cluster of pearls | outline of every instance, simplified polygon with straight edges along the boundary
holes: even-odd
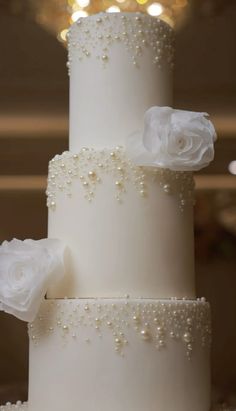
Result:
[[[53,333],[58,333],[62,338],[63,344],[67,343],[68,338],[80,341],[82,339],[87,343],[93,342],[86,335],[86,331],[91,337],[91,328],[95,330],[98,337],[104,337],[104,333],[111,332],[113,338],[115,351],[123,355],[125,347],[128,346],[130,333],[134,332],[141,341],[148,342],[160,351],[172,341],[181,342],[184,346],[187,357],[190,359],[196,345],[200,345],[204,348],[209,346],[211,339],[211,332],[209,304],[203,299],[191,301],[173,299],[169,300],[142,300],[117,299],[114,303],[114,300],[66,300],[46,300],[41,307],[41,311],[35,321],[29,324],[29,335],[33,343],[37,345],[41,339],[46,337]]]
[[[174,56],[173,40],[173,30],[166,23],[159,19],[139,13],[131,14],[113,14],[101,13],[97,15],[85,19],[81,18],[73,25],[68,34],[69,50],[69,59],[67,64],[69,71],[72,62],[75,57],[81,60],[88,58],[93,54],[105,67],[110,58],[110,47],[115,43],[122,44],[130,55],[131,61],[134,66],[138,66],[139,60],[143,53],[144,49],[149,48],[152,53],[153,63],[162,69],[163,63],[172,69]]]
[[[16,404],[12,404],[11,402],[8,402],[4,405],[0,406],[0,411],[28,411],[28,403],[26,402],[17,401]]]
[[[120,146],[111,150],[107,150],[96,151],[91,148],[83,148],[78,154],[74,154],[67,151],[61,155],[57,155],[50,161],[49,166],[48,185],[46,193],[47,195],[47,204],[49,208],[55,209],[56,205],[57,193],[61,191],[65,192],[67,196],[71,197],[73,183],[80,183],[84,191],[84,198],[90,202],[94,198],[96,187],[102,183],[104,177],[113,179],[114,197],[120,203],[128,187],[128,183],[132,184],[141,198],[147,197],[148,193],[148,185],[152,182],[156,182],[167,195],[177,193],[179,198],[179,206],[181,210],[184,210],[185,205],[194,203],[194,182],[192,173],[186,172],[177,172],[165,169],[150,167],[143,167],[135,165],[128,158],[124,149]]]

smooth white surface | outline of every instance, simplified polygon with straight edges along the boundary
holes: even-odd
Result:
[[[132,183],[128,181],[121,205],[114,197],[114,178],[106,174],[97,188],[93,199],[90,204],[84,197],[84,190],[79,182],[71,186],[71,197],[58,190],[56,210],[49,209],[49,238],[60,238],[68,247],[68,252],[66,270],[66,275],[60,285],[51,288],[47,295],[52,298],[75,297],[122,297],[128,294],[132,297],[162,298],[175,296],[180,298],[185,296],[192,299],[195,295],[193,240],[193,210],[191,205],[186,205],[184,212],[180,211],[179,192],[167,195],[159,185],[158,180],[154,183],[151,176],[147,177],[148,194],[146,198],[141,197]]]
[[[201,411],[210,411],[210,382],[209,349],[200,345],[199,335],[194,334],[194,350],[191,361],[187,359],[184,344],[180,341],[169,340],[167,346],[160,351],[156,349],[152,342],[141,340],[136,334],[132,327],[127,329],[126,336],[129,342],[124,353],[124,357],[115,352],[112,332],[106,327],[102,332],[102,338],[98,338],[98,331],[92,327],[78,325],[78,338],[73,339],[71,335],[64,338],[60,332],[48,331],[47,327],[41,326],[41,336],[37,344],[30,342],[29,395],[29,411],[72,411],[76,410],[87,411]],[[73,300],[59,301],[57,310],[53,314],[52,322],[62,317],[61,312],[65,315],[80,304],[84,305],[86,301]],[[119,306],[126,303],[109,300],[107,304],[115,303]],[[45,301],[45,309],[49,305],[51,301]],[[184,331],[184,322],[180,327],[180,332]],[[126,320],[125,314],[120,318]],[[194,304],[194,302],[186,302],[186,304]],[[89,336],[90,342],[85,341]],[[163,302],[168,306],[169,302]],[[145,303],[140,300],[140,304]]]
[[[94,46],[90,55],[82,60],[78,59],[78,50],[73,46],[72,59],[70,63],[70,133],[69,138],[70,142],[69,149],[77,152],[82,146],[91,146],[95,148],[102,148],[124,143],[127,136],[143,126],[143,119],[145,111],[153,105],[172,105],[172,75],[170,67],[166,61],[160,69],[153,62],[155,55],[151,47],[146,47],[139,61],[138,68],[132,64],[132,53],[126,50],[123,40],[109,45],[109,60],[103,66],[97,56],[100,51],[98,39],[99,32],[103,35],[103,24],[96,24],[97,15],[83,19],[82,26],[72,25],[73,44],[86,23],[92,20],[93,26],[89,26],[91,35],[94,39]],[[123,12],[107,16],[112,20],[112,36],[121,26]],[[135,24],[136,13],[128,13],[129,24]],[[149,21],[152,17],[146,16],[141,17]],[[156,19],[156,26],[159,28],[160,24]],[[134,35],[138,31],[134,29]],[[140,46],[142,40],[140,36]],[[86,33],[83,38],[86,39]]]

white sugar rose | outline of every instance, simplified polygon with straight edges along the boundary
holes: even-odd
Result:
[[[214,126],[208,118],[208,114],[181,110],[175,110],[170,107],[152,107],[145,113],[143,134],[139,132],[132,134],[127,141],[127,150],[130,158],[138,165],[159,167],[177,171],[195,171],[207,166],[214,159],[214,142],[216,139],[216,134]]]
[[[32,240],[27,240],[21,241],[14,238],[11,242],[5,241],[0,247],[0,309],[15,316],[21,320],[30,322],[34,320],[38,312],[41,303],[46,293],[49,286],[55,281],[62,278],[64,274],[64,252],[65,248],[61,241],[52,239],[44,239],[36,241]]]

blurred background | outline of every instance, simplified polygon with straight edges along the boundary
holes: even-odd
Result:
[[[178,108],[209,112],[215,124],[218,135],[215,163],[196,176],[197,198],[195,217],[197,292],[199,296],[204,295],[212,305],[213,331],[212,367],[213,399],[228,402],[236,405],[236,0],[162,0],[158,2],[140,0],[0,0],[0,114],[0,240],[16,238],[41,238],[47,236],[47,214],[45,192],[48,160],[68,147],[68,80],[66,66],[67,55],[66,46],[66,33],[69,25],[79,17],[100,11],[140,10],[163,19],[176,28],[176,61],[174,85],[174,105]],[[10,316],[0,312],[0,403],[27,399],[28,343],[26,325]]]

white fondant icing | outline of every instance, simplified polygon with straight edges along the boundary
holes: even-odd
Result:
[[[30,342],[30,368],[29,403],[30,411],[60,411],[80,409],[84,411],[145,411],[190,411],[210,411],[210,385],[209,350],[208,345],[202,346],[201,324],[208,324],[209,309],[207,303],[199,301],[137,300],[75,300],[44,301],[39,317],[34,326],[33,333],[39,333],[40,337]],[[150,319],[154,315],[166,323],[167,327],[163,326],[163,333],[171,330],[172,325],[169,326],[170,313],[178,319],[171,318],[176,324],[180,336],[184,336],[187,332],[191,333],[194,344],[193,352],[190,361],[186,356],[186,342],[180,337],[178,341],[166,335],[166,346],[159,351],[153,342],[156,337],[154,333],[155,326]],[[127,342],[123,356],[115,351],[116,341],[125,338]],[[131,316],[137,315],[137,306],[141,314],[141,325],[136,324]],[[142,333],[143,327],[150,328],[151,339]],[[158,304],[162,307],[162,314],[152,314]],[[100,304],[100,316],[93,321],[93,316]],[[121,325],[123,332],[120,336],[120,329],[116,327],[116,320]],[[108,323],[112,321],[114,316],[113,331]],[[191,326],[188,317],[192,320]],[[148,318],[151,324],[147,324]]]
[[[124,145],[126,137],[138,129],[142,128],[145,111],[153,105],[172,105],[172,78],[170,58],[168,54],[172,45],[172,30],[169,26],[157,19],[146,15],[141,15],[138,23],[136,13],[118,13],[107,15],[105,22],[97,23],[98,16],[94,15],[82,20],[81,24],[74,24],[71,29],[69,41],[70,85],[70,150],[77,152],[84,146],[90,146],[97,148],[111,147],[120,144]],[[128,47],[122,33],[128,33],[128,41],[141,49],[138,53],[138,65],[132,64],[133,46]],[[82,53],[84,57],[81,57],[81,44],[91,48]],[[154,64],[155,58],[161,54],[161,64]],[[122,35],[120,40],[112,40],[120,31]],[[101,56],[109,54],[108,58],[101,64]],[[148,44],[143,45],[144,35]],[[144,32],[143,36],[139,34],[140,30]],[[122,20],[125,15],[126,21]],[[103,50],[104,46],[108,50]],[[103,36],[100,40],[99,35]],[[108,34],[111,38],[107,39]]]
[[[116,189],[113,173],[104,172],[102,176],[102,180],[98,185],[92,201],[88,204],[87,195],[80,181],[75,184],[70,184],[70,193],[68,197],[63,190],[57,189],[56,200],[56,206],[49,209],[49,238],[59,238],[67,244],[69,251],[67,262],[67,273],[61,283],[50,288],[48,296],[53,298],[74,297],[122,297],[127,294],[133,297],[159,298],[176,296],[180,298],[185,296],[191,298],[195,297],[194,284],[193,227],[192,202],[186,204],[181,213],[180,206],[180,187],[186,185],[185,174],[177,174],[178,179],[173,184],[173,192],[168,194],[161,185],[163,178],[162,174],[157,174],[154,180],[152,173],[148,173],[145,177],[145,183],[148,188],[148,192],[146,198],[141,198],[132,180],[125,180],[125,193],[122,193],[122,203],[118,202],[114,193]],[[97,163],[92,159],[88,161],[93,171],[93,165]],[[86,182],[90,178],[86,175]]]

